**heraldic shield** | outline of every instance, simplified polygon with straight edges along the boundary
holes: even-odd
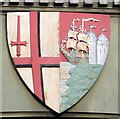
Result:
[[[12,59],[14,66],[22,81],[33,95],[41,102],[54,111],[60,114],[74,105],[84,97],[90,90],[95,83],[99,76],[103,68],[108,53],[110,38],[110,18],[108,15],[92,14],[81,13],[63,12],[41,12],[34,11],[30,12],[7,12],[7,38],[10,55]]]

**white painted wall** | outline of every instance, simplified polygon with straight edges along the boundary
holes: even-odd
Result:
[[[89,63],[92,64],[96,64],[97,62],[97,38],[96,34],[91,31],[89,32],[88,33],[88,37],[89,51]]]
[[[102,34],[98,37],[97,48],[97,62],[98,64],[102,64],[103,65],[105,63],[108,52],[109,46],[109,42],[107,38],[104,34]]]
[[[39,41],[40,39],[41,55],[43,57],[59,57],[59,12],[54,12],[54,15],[53,12],[40,12],[40,37]]]

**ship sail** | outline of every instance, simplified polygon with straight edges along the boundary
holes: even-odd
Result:
[[[70,31],[69,29],[68,34],[66,42],[62,42],[64,43],[60,46],[63,46],[59,49],[61,49],[61,51],[71,64],[78,64],[82,62],[89,63],[89,50],[88,35],[86,29],[84,28],[85,24],[85,22],[91,21],[98,22],[99,22],[99,20],[92,18],[90,18],[86,19],[82,18],[82,22],[81,26],[77,27],[75,23],[76,22],[80,21],[80,19],[73,19],[72,24],[70,27]]]
[[[68,40],[66,45],[67,49],[72,49],[70,48],[76,49],[77,39],[77,32],[70,30],[69,29],[68,36]]]

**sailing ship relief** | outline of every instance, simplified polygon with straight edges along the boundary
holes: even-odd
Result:
[[[41,102],[45,104],[48,108],[58,113],[62,113],[71,107],[84,97],[90,90],[95,83],[99,76],[102,70],[106,60],[108,53],[110,38],[110,16],[106,15],[93,14],[61,12],[13,12],[7,13],[7,37],[10,54],[14,65],[22,81],[27,87],[32,94]]]

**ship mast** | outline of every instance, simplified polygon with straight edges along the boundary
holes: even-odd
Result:
[[[73,19],[71,27],[73,32],[75,32],[78,27],[75,25],[75,21],[76,22],[80,21],[80,19]]]
[[[74,18],[72,21],[72,23],[70,27],[72,30],[72,32],[75,32],[73,33],[77,32],[77,28],[80,28],[76,26],[76,22],[79,22],[80,20],[81,19]],[[70,53],[72,54],[73,53],[75,49],[70,49]],[[69,40],[69,35],[68,38]],[[70,29],[69,31],[71,31]]]
[[[86,18],[88,19],[82,18],[82,24],[80,30],[81,28],[81,33],[84,34],[85,32],[85,22],[91,21],[95,22],[99,22],[100,20],[92,18]],[[83,59],[84,55],[83,51],[81,51],[81,52],[81,56]]]

